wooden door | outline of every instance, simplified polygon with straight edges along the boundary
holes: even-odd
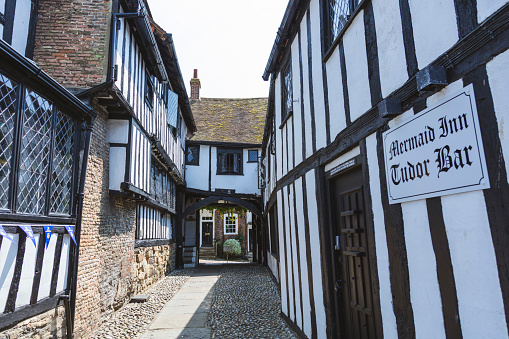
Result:
[[[211,221],[209,222],[202,222],[202,247],[212,247],[213,245],[212,241],[213,239],[213,222]]]
[[[337,312],[340,324],[341,337],[351,339],[376,338],[376,329],[373,313],[373,302],[366,230],[362,175],[361,167],[358,167],[336,177],[331,180],[332,228],[334,239],[334,275],[337,304]]]

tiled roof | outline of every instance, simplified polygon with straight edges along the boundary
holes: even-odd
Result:
[[[268,102],[268,98],[230,99],[223,99],[201,98],[201,100],[191,100],[191,105],[197,128],[197,131],[191,139],[193,141],[225,142],[240,143],[261,144],[263,136],[266,111]]]

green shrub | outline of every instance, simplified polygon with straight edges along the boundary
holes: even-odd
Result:
[[[225,254],[232,255],[236,256],[241,254],[241,247],[240,242],[234,239],[227,239],[223,244],[223,251]],[[226,245],[227,246],[231,246],[232,250],[232,251],[227,253],[225,250]]]

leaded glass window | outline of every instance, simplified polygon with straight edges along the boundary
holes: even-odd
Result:
[[[195,166],[199,165],[199,150],[200,150],[199,146],[187,146],[186,157],[186,164]]]
[[[329,46],[332,44],[339,34],[349,18],[351,3],[350,5],[351,0],[328,0],[328,6],[327,10],[328,14],[329,42]]]
[[[248,162],[257,162],[258,160],[258,150],[248,150]]]
[[[293,112],[293,101],[292,78],[292,74],[291,63],[287,62],[286,66],[283,69],[281,73],[282,79],[282,117],[281,121],[283,122],[290,113]]]
[[[150,195],[158,202],[167,206],[172,209],[175,209],[176,201],[176,186],[175,182],[162,166],[158,164],[156,160],[153,157],[152,162],[151,170],[150,191]]]

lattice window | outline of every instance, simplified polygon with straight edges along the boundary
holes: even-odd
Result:
[[[172,209],[175,209],[176,203],[176,185],[174,181],[171,176],[167,173],[163,167],[158,164],[156,160],[152,157],[151,176],[150,185],[151,189],[150,194],[156,201],[169,207]]]
[[[21,144],[21,152],[19,172],[18,201],[17,211],[21,213],[38,214],[44,214],[44,208],[46,200],[46,195],[47,179],[50,161],[50,152],[52,112],[53,107],[51,103],[34,92],[27,89],[25,96],[25,104],[23,112],[23,134]]]
[[[187,146],[186,155],[186,164],[189,165],[198,166],[199,164],[199,153],[200,147],[198,146]]]
[[[282,117],[281,121],[283,122],[290,113],[293,112],[293,101],[292,78],[292,72],[291,63],[288,61],[281,73],[282,79]]]
[[[258,160],[258,150],[248,150],[248,162],[257,162]]]
[[[137,205],[137,216],[136,239],[141,240],[167,239],[171,239],[172,233],[173,216],[171,214],[163,212],[147,206],[141,205]]]
[[[230,215],[229,214],[225,214],[223,215],[224,225],[224,234],[237,234],[238,218],[238,214],[234,213]]]
[[[358,6],[359,0],[328,0],[325,10],[325,14],[327,25],[327,41],[328,45],[327,48],[331,46],[339,35],[357,6]]]
[[[14,120],[16,105],[16,93],[18,85],[0,73],[0,208],[8,209],[9,205],[9,178],[11,170],[11,161],[13,153],[14,131]]]
[[[61,112],[57,112],[55,128],[54,151],[52,166],[52,183],[51,188],[50,213],[70,214],[71,197],[73,177],[74,140],[75,136],[75,124],[71,118]]]

